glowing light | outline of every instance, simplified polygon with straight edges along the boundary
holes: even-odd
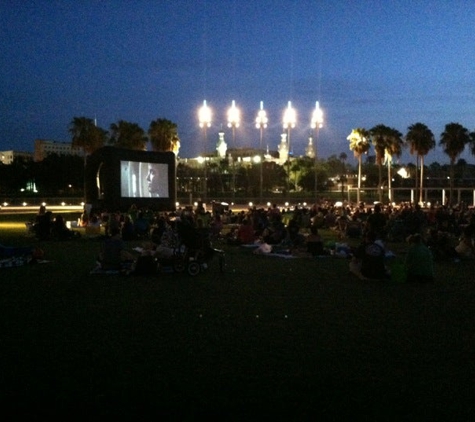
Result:
[[[41,204],[42,206],[46,206],[46,202],[42,202]]]
[[[61,206],[65,206],[66,205],[65,202],[61,202]]]
[[[295,109],[291,107],[291,100],[290,102],[289,100],[287,109],[284,112],[283,123],[283,127],[284,129],[295,128],[296,122],[296,113]]]
[[[206,100],[203,100],[203,105],[199,110],[198,116],[199,120],[199,125],[201,128],[206,127],[210,127],[211,125],[212,114],[211,110],[207,105]]]
[[[235,127],[235,128],[239,127],[240,121],[240,110],[236,107],[234,99],[232,102],[232,106],[229,108],[227,116],[228,118],[228,127]]]
[[[22,203],[23,206],[27,206],[27,203],[25,202]]]
[[[263,101],[261,101],[260,104],[260,109],[258,112],[256,119],[256,128],[258,129],[267,128],[268,119],[266,113],[266,112],[263,108]]]
[[[311,120],[311,128],[313,129],[318,128],[322,128],[323,126],[323,112],[319,105],[319,103],[317,100],[316,105]]]
[[[203,164],[205,160],[205,158],[201,156],[197,157],[197,159],[198,163]]]
[[[406,168],[402,167],[397,171],[397,174],[401,176],[404,180],[405,179],[409,178],[409,174]]]
[[[253,162],[256,163],[256,164],[261,162],[261,157],[257,155],[253,157]]]
[[[253,206],[253,202],[249,202],[248,206],[249,204],[249,207],[252,207]]]

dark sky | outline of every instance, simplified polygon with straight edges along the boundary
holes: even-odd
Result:
[[[106,129],[120,119],[137,123],[146,131],[152,119],[167,118],[177,123],[181,142],[180,157],[197,156],[203,150],[204,136],[198,125],[197,111],[205,98],[213,111],[213,125],[208,131],[208,150],[214,149],[218,132],[222,127],[231,143],[231,132],[226,126],[226,112],[234,99],[242,114],[242,124],[236,131],[236,146],[258,146],[259,134],[253,124],[261,100],[271,121],[263,137],[271,149],[276,149],[282,132],[282,116],[289,100],[297,111],[297,126],[291,133],[293,149],[297,155],[304,153],[310,129],[310,116],[317,100],[325,112],[325,123],[319,134],[318,146],[321,157],[345,152],[351,157],[346,138],[354,127],[370,128],[381,123],[393,127],[405,134],[409,125],[418,122],[427,123],[438,141],[446,123],[459,122],[471,131],[475,129],[475,2],[454,0],[328,1],[282,0],[92,1],[2,0],[0,4],[0,150],[33,150],[33,141],[38,138],[70,142],[68,126],[74,116],[97,118],[98,125]],[[427,161],[449,162],[438,148],[427,157]],[[401,160],[405,163],[414,160],[406,153]],[[468,151],[462,157],[473,163]]]

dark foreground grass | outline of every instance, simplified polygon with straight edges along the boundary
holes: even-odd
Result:
[[[98,241],[83,239],[69,242],[45,242],[41,245],[51,263],[2,270],[0,286],[1,336],[0,387],[3,409],[33,420],[52,416],[142,420],[149,416],[159,420],[270,420],[467,421],[475,419],[474,298],[473,262],[437,264],[437,282],[428,286],[358,281],[349,275],[345,259],[284,259],[256,256],[248,248],[226,248],[227,273],[219,273],[217,262],[211,262],[208,271],[194,278],[184,274],[162,274],[156,277],[88,275],[100,245]],[[2,232],[0,243],[36,244],[22,233]]]

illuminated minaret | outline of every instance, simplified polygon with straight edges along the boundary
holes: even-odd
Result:
[[[279,161],[282,166],[288,160],[289,152],[287,140],[287,135],[288,134],[285,133],[281,134],[281,141],[278,147],[279,155]]]

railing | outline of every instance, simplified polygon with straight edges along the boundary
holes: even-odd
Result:
[[[235,203],[245,206],[253,205],[264,206],[275,203],[280,206],[301,204],[311,206],[315,201],[314,193],[290,192],[292,193],[274,193],[270,195],[265,195],[261,203],[259,196],[235,196]],[[44,203],[48,206],[65,206],[84,207],[83,197],[28,197],[0,197],[0,206],[25,206],[38,207]],[[337,190],[318,192],[318,201],[327,200],[331,202],[344,201],[356,204],[357,198],[357,188],[351,187],[345,187],[345,191]],[[450,190],[446,187],[423,187],[423,203],[446,204]],[[475,206],[475,187],[453,187],[454,198],[453,205],[463,202],[468,206]],[[413,203],[417,201],[415,188],[392,188],[392,203],[409,202]],[[360,200],[368,204],[379,201],[379,188],[360,188]],[[201,201],[202,197],[198,194],[189,194],[185,196],[178,196],[177,201],[180,206],[192,206],[196,203]],[[208,194],[208,204],[213,201],[231,203],[231,195],[221,195],[213,196]],[[383,203],[389,203],[387,188],[382,191]]]

